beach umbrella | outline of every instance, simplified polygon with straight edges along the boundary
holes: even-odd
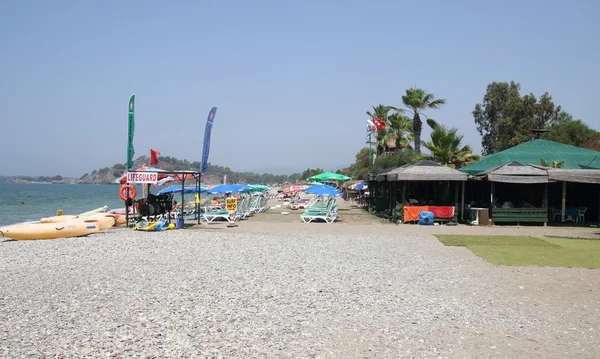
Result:
[[[256,191],[262,191],[267,192],[265,191],[269,191],[272,189],[268,186],[264,185],[248,185],[251,187],[253,192]]]
[[[363,190],[368,188],[368,183],[366,182],[360,182],[350,187],[350,189],[357,190]]]
[[[317,195],[320,196],[328,196],[332,197],[335,196],[339,196],[342,194],[340,190],[336,188],[326,185],[318,184],[307,188],[303,190],[304,192]]]
[[[230,192],[233,193],[237,193],[245,191],[248,191],[252,188],[248,185],[238,184],[221,184],[223,185],[218,185],[214,187],[209,190],[209,193],[218,194],[226,193]]]
[[[181,185],[180,187],[176,185],[174,186],[167,187],[157,192],[157,195],[159,195],[167,193],[181,193],[182,191]],[[192,186],[188,187],[184,187],[184,194],[191,194],[199,192],[206,192],[209,190],[208,189],[204,187],[200,187],[198,192],[195,187],[190,187]]]
[[[302,191],[311,186],[305,185],[291,185],[291,186],[284,188],[282,191],[283,194],[288,194]]]
[[[317,175],[308,178],[307,181],[314,182],[340,181],[344,181],[349,180],[352,178],[341,174],[340,174],[332,172],[324,172]]]

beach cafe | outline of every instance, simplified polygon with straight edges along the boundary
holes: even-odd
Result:
[[[457,170],[428,161],[376,173],[367,178],[370,194],[368,201],[370,211],[391,218],[396,217],[405,222],[414,223],[419,211],[437,211],[436,221],[454,223],[458,222],[479,225],[506,223],[511,224],[574,225],[578,226],[600,225],[600,152],[537,138],[501,152],[484,157],[479,161]]]

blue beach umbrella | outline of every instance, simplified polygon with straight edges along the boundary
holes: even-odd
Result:
[[[321,184],[317,184],[312,186],[305,189],[304,192],[321,196],[331,196],[329,197],[337,196],[341,196],[341,193],[342,194],[340,190],[331,186]]]
[[[234,193],[238,193],[244,191],[248,191],[252,189],[253,188],[248,185],[236,184],[221,184],[223,185],[218,185],[214,187],[207,192],[215,194],[220,194],[229,192]]]
[[[364,182],[362,182],[352,187],[352,189],[357,190],[362,190],[368,188],[368,183]]]
[[[157,192],[157,195],[159,195],[167,193],[181,193],[182,191],[181,186],[174,185],[163,189]],[[184,194],[192,194],[197,192],[195,187],[185,187],[184,190]],[[199,192],[206,192],[208,188],[202,187],[200,187]]]

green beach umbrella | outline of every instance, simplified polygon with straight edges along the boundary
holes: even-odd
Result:
[[[265,185],[248,185],[249,188],[247,189],[242,190],[241,192],[253,192],[270,191],[271,189],[271,188]]]
[[[308,178],[307,181],[317,182],[332,181],[344,181],[349,180],[352,178],[347,176],[340,174],[332,172],[324,172],[322,173]]]

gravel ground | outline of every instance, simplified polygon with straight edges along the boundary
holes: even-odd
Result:
[[[464,248],[446,247],[427,233],[400,233],[401,226],[374,224],[348,224],[252,223],[250,219],[235,229],[204,228],[154,233],[118,229],[84,238],[0,243],[0,357],[76,357],[335,358],[408,358],[412,357],[471,358],[593,358],[600,352],[600,278],[597,270],[557,268],[503,267],[491,266]]]

